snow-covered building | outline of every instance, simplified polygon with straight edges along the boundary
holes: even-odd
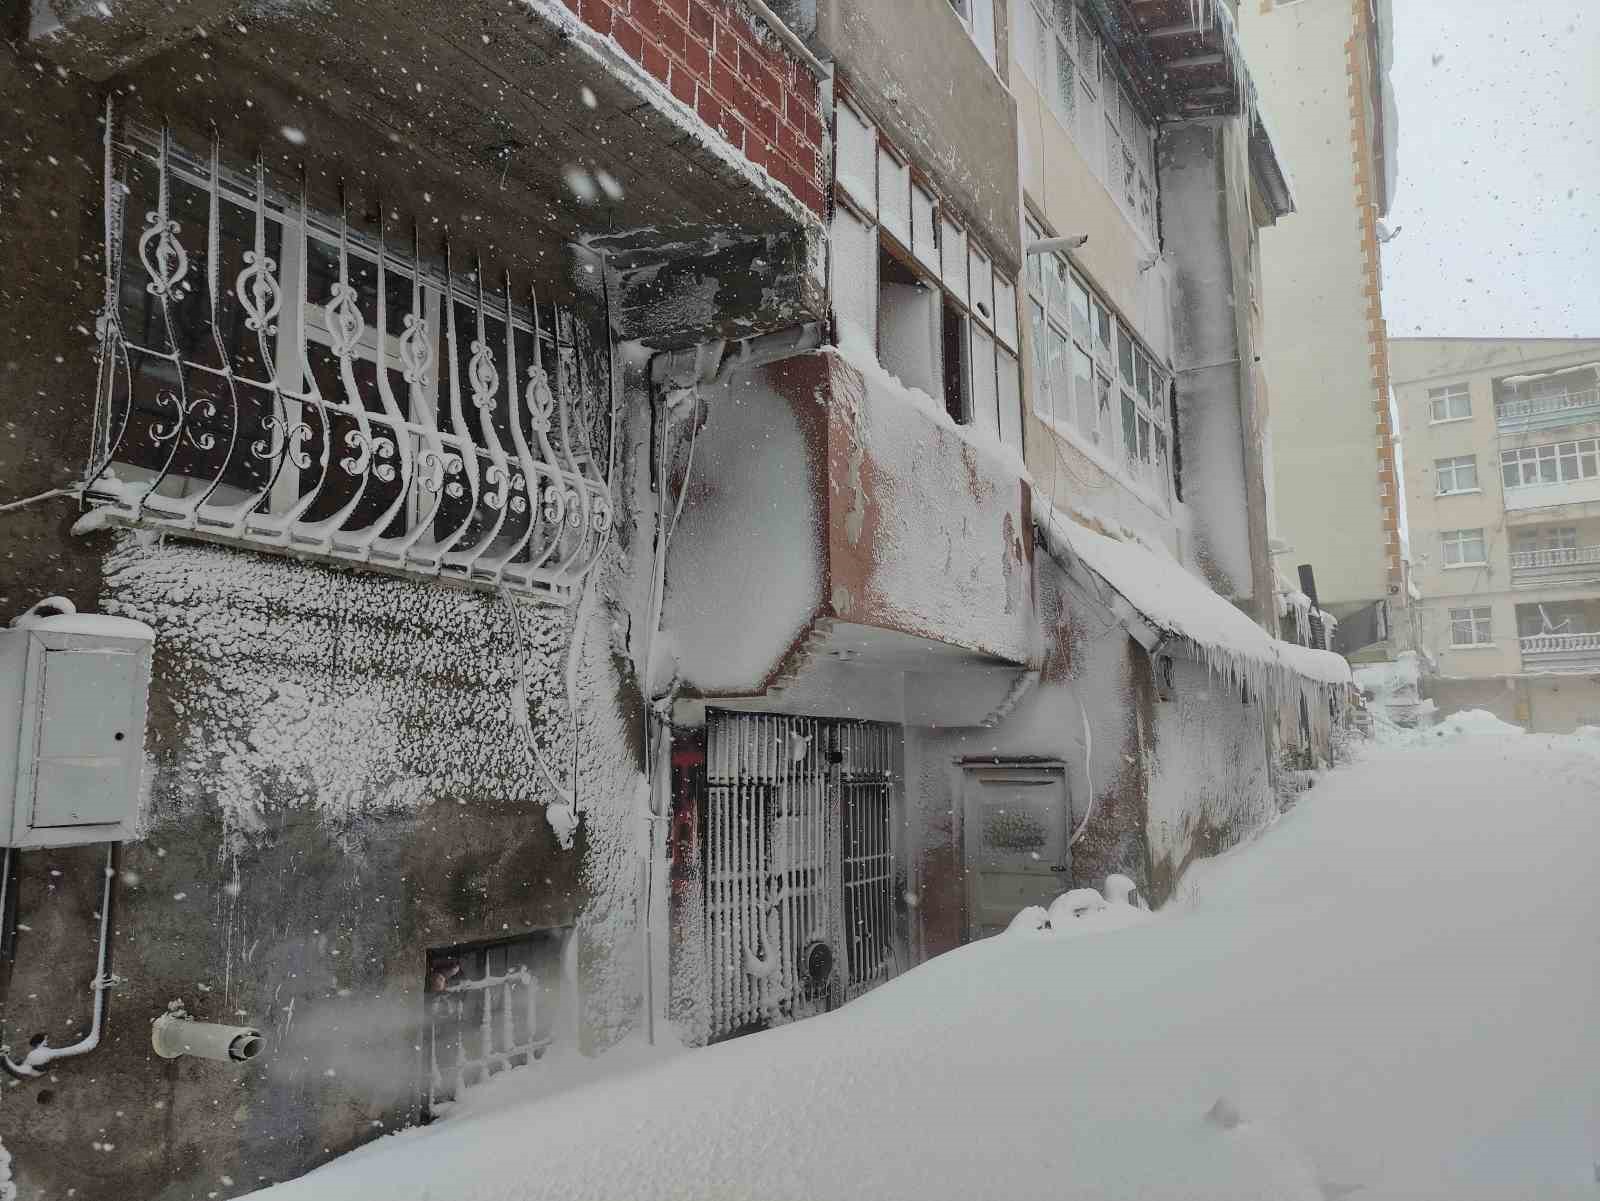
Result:
[[[1418,600],[1412,603],[1416,639],[1429,667],[1422,678],[1422,692],[1446,714],[1463,708],[1484,709],[1531,730],[1567,733],[1580,726],[1600,725],[1600,359],[1600,339],[1397,338],[1389,342],[1396,401],[1404,444],[1404,482]]]
[[[1249,369],[1261,338],[1256,233],[1292,205],[1225,6],[1181,0],[1070,3],[628,0],[220,6],[206,0],[34,6],[27,36],[0,68],[15,127],[0,244],[4,601],[10,613],[99,609],[155,634],[134,836],[106,844],[17,818],[0,877],[0,965],[7,1067],[0,1128],[22,1196],[157,1196],[252,1188],[419,1119],[566,1037],[599,1051],[631,1031],[701,1043],[821,1012],[1063,890],[1120,871],[1160,902],[1186,867],[1271,818],[1278,732],[1324,749],[1344,661],[1270,637],[1281,614],[1267,541],[1263,411]],[[240,1027],[215,1064],[194,1021]]]
[[[1267,297],[1264,348],[1255,371],[1256,386],[1271,417],[1270,516],[1287,565],[1309,564],[1315,570],[1319,603],[1340,621],[1338,648],[1370,658],[1391,657],[1407,624],[1408,593],[1382,299],[1382,244],[1390,235],[1383,225],[1398,179],[1398,116],[1389,74],[1393,53],[1392,0],[1242,0],[1236,5],[1239,31],[1263,101],[1272,114],[1275,143],[1293,175],[1299,215],[1263,233],[1261,272]],[[1336,502],[1340,520],[1328,520]]]

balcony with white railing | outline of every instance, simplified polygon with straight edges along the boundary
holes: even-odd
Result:
[[[1513,551],[1510,556],[1511,581],[1514,588],[1581,585],[1600,581],[1600,545],[1519,551]]]
[[[1522,432],[1592,421],[1600,421],[1600,387],[1576,388],[1562,392],[1530,397],[1512,397],[1496,401],[1497,428],[1502,432]]]
[[[1553,671],[1557,672],[1600,671],[1600,632],[1544,634],[1521,637],[1519,641],[1524,671]]]

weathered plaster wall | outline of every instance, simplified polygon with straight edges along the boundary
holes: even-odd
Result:
[[[1158,699],[1147,654],[1105,610],[1071,584],[1047,560],[1039,573],[1039,605],[1044,643],[1040,680],[993,729],[907,729],[907,842],[912,854],[918,956],[935,955],[965,941],[968,927],[963,824],[962,763],[995,759],[1059,761],[1065,765],[1073,828],[1083,821],[1093,794],[1094,815],[1071,855],[1070,887],[1102,887],[1106,875],[1117,871],[1133,878],[1154,905],[1171,897],[1188,862],[1231,846],[1274,815],[1259,700],[1248,705],[1196,663],[1178,660],[1170,700]]]
[[[1250,597],[1253,579],[1247,490],[1246,437],[1242,408],[1243,380],[1235,307],[1248,302],[1237,290],[1234,257],[1240,251],[1231,241],[1235,200],[1227,189],[1227,142],[1220,121],[1193,121],[1163,129],[1158,146],[1164,226],[1169,254],[1174,262],[1174,347],[1184,502],[1195,512],[1193,557],[1211,586],[1232,599]]]
[[[141,836],[119,848],[111,927],[109,1014],[102,1044],[87,1057],[58,1061],[45,1079],[5,1087],[0,1129],[20,1197],[203,1197],[283,1178],[418,1117],[423,972],[427,948],[577,923],[585,1041],[600,1046],[623,1034],[637,1014],[639,702],[635,681],[643,541],[627,504],[583,626],[576,739],[569,733],[561,684],[572,614],[527,610],[536,729],[561,766],[577,761],[583,818],[574,850],[562,851],[545,816],[546,793],[508,718],[513,665],[510,620],[497,599],[428,582],[316,566],[275,556],[131,534],[71,535],[77,503],[55,498],[0,516],[0,621],[48,594],[149,620],[157,632]],[[20,59],[0,44],[0,101],[11,136],[0,148],[0,396],[2,501],[73,482],[88,461],[95,385],[93,330],[101,292],[99,100],[78,81]],[[59,1047],[89,1029],[104,846],[18,853],[15,956],[0,962],[0,1037],[19,1058],[38,1034]],[[248,1067],[155,1058],[148,1023],[178,997],[200,1018],[259,1025],[267,1044]],[[643,409],[623,432],[623,492],[647,500]]]

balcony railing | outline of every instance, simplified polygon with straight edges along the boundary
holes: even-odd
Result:
[[[1600,669],[1600,632],[1587,633],[1545,634],[1523,637],[1519,639],[1524,669],[1567,670]]]
[[[1509,556],[1513,586],[1524,587],[1569,583],[1578,583],[1600,578],[1600,545],[1587,547],[1555,548],[1515,552]]]
[[[1500,400],[1496,402],[1497,425],[1502,429],[1546,428],[1586,420],[1600,420],[1600,386],[1537,397]]]

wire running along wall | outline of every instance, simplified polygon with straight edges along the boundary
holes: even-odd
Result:
[[[559,600],[567,600],[603,551],[613,514],[609,482],[615,417],[607,382],[585,371],[573,313],[550,305],[543,323],[536,297],[515,292],[508,272],[492,287],[479,264],[459,275],[447,240],[442,271],[427,265],[413,224],[408,254],[391,244],[381,209],[376,239],[352,231],[346,209],[331,218],[270,190],[260,159],[249,176],[226,170],[215,138],[206,163],[180,155],[167,131],[118,130],[108,110],[105,161],[105,294],[101,328],[101,389],[88,495],[115,519],[286,552],[337,559]]]

